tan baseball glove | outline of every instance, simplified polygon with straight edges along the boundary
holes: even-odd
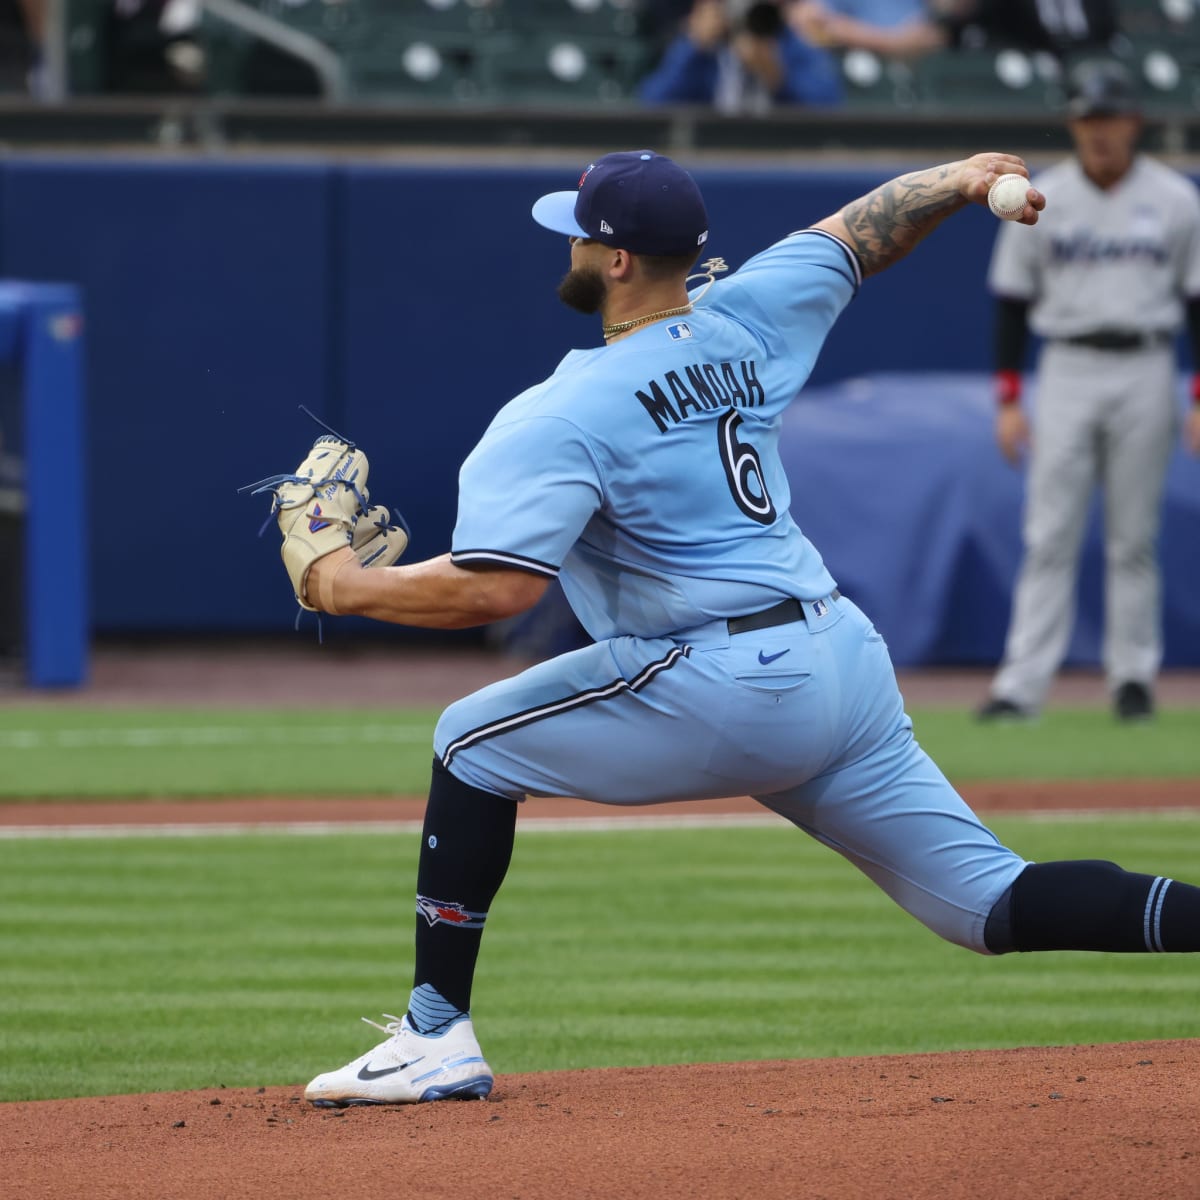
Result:
[[[408,545],[409,532],[401,517],[382,506],[369,507],[367,481],[369,466],[366,454],[353,443],[332,432],[318,437],[308,454],[293,473],[273,476],[238,490],[256,494],[273,493],[272,513],[283,536],[282,558],[299,605],[310,611],[320,611],[306,597],[306,576],[315,561],[349,545],[365,568],[393,565]]]

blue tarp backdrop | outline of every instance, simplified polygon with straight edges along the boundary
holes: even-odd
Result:
[[[820,549],[839,586],[871,616],[898,664],[993,663],[1000,658],[1021,547],[1019,521],[1025,473],[1005,464],[993,440],[993,402],[989,376],[977,374],[882,374],[804,390],[788,414],[781,448],[792,485],[792,515]],[[1166,491],[1162,549],[1165,655],[1172,664],[1200,665],[1200,550],[1200,463],[1178,448],[1170,466]],[[1099,502],[1095,503],[1082,552],[1077,622],[1067,658],[1073,664],[1098,663],[1103,625],[1103,556]],[[1188,400],[1181,387],[1180,411]]]
[[[400,507],[414,528],[413,557],[443,552],[454,523],[457,467],[501,403],[550,372],[568,348],[598,344],[598,324],[562,309],[552,291],[567,265],[567,243],[533,225],[528,208],[544,190],[574,186],[579,167],[428,166],[327,161],[134,161],[15,157],[0,163],[0,277],[78,284],[87,320],[87,451],[93,627],[96,632],[285,632],[295,615],[272,533],[256,540],[266,505],[236,493],[238,486],[298,462],[317,430],[297,410],[302,403],[369,449],[374,498]],[[980,376],[988,370],[990,307],[983,281],[996,223],[982,208],[949,220],[912,258],[867,283],[830,337],[812,383],[793,412],[788,437],[797,517],[827,555],[848,592],[862,599],[902,661],[994,661],[1003,635],[1019,520],[1020,483],[990,446],[991,417]],[[710,250],[736,265],[778,236],[817,220],[888,177],[923,163],[899,162],[866,170],[695,168],[711,212]],[[1165,531],[1173,565],[1168,617],[1171,661],[1200,663],[1200,555],[1195,554],[1194,508]],[[957,516],[996,538],[963,540],[947,515],[947,491],[957,470]],[[939,381],[910,386],[913,372],[948,374],[945,387],[970,391],[969,403],[939,403]],[[112,482],[141,480],[141,500],[114,513]],[[1200,470],[1190,461],[1174,468],[1186,491]],[[929,570],[936,553],[955,559],[952,573]],[[1085,625],[1072,653],[1093,654]],[[881,397],[868,412],[862,386]],[[339,622],[365,637],[368,623]]]

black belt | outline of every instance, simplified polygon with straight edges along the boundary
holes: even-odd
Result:
[[[789,598],[765,610],[728,620],[728,630],[730,635],[763,629],[806,619],[803,607],[798,600]],[[834,590],[830,597],[835,600],[840,597],[840,591]]]
[[[1128,352],[1170,345],[1175,341],[1175,334],[1165,331],[1144,331],[1099,330],[1089,333],[1075,335],[1054,339],[1069,345],[1086,347],[1103,351]]]

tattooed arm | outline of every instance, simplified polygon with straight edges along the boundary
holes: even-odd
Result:
[[[992,182],[1002,174],[1014,173],[1029,176],[1023,161],[1016,156],[987,152],[971,158],[898,177],[845,206],[841,211],[814,225],[846,241],[855,251],[866,275],[878,273],[906,255],[917,243],[952,213],[971,203],[987,204],[987,192]],[[1046,202],[1042,194],[1031,187],[1021,223],[1033,225]]]

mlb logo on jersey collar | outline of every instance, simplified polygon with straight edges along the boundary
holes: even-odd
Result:
[[[682,322],[666,325],[666,330],[669,336],[674,340],[683,340],[693,337],[689,324]]]

